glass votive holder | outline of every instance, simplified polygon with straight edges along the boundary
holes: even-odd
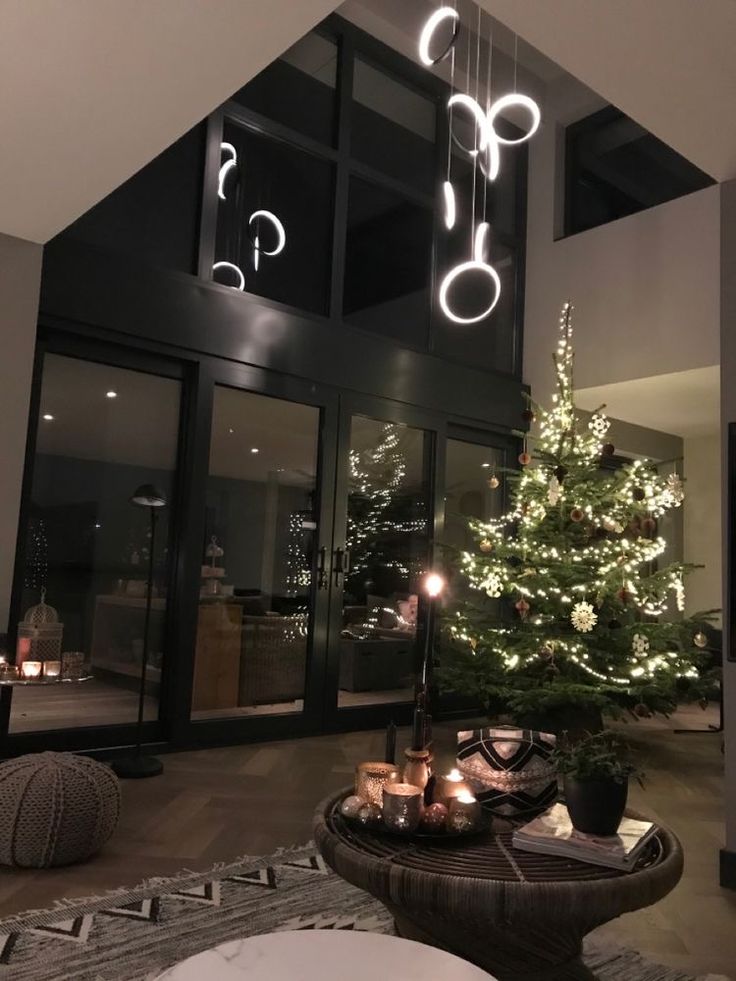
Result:
[[[60,680],[61,672],[61,660],[48,660],[43,663],[43,675],[44,679],[55,681]]]
[[[383,794],[385,786],[390,783],[397,783],[400,779],[400,769],[393,764],[381,762],[364,762],[356,766],[355,795],[367,802],[375,804],[381,807],[383,803]]]
[[[418,787],[404,783],[390,783],[383,788],[383,821],[386,828],[395,832],[410,833],[416,830],[421,819],[423,808],[423,790]]]
[[[9,664],[5,663],[5,664],[0,665],[0,682],[10,682],[17,681],[19,676],[18,667],[14,664]]]
[[[78,680],[83,677],[85,656],[84,652],[63,652],[61,658],[61,676],[63,680]]]
[[[462,833],[471,831],[478,825],[481,813],[480,803],[470,792],[466,791],[450,800],[448,811],[447,826],[450,831]]]
[[[41,677],[43,662],[32,660],[25,660],[21,666],[21,678],[24,680],[37,680]]]
[[[449,808],[450,800],[458,796],[463,793],[470,793],[470,788],[466,782],[458,769],[452,769],[449,774],[441,775],[436,776],[432,794],[432,800],[436,803],[441,803]]]

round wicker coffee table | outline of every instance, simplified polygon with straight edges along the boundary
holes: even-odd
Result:
[[[321,802],[314,819],[314,837],[323,858],[338,875],[379,899],[393,916],[400,936],[444,949],[473,963],[504,981],[581,981],[595,977],[580,961],[582,940],[589,931],[623,913],[652,905],[672,890],[682,876],[683,858],[680,842],[669,830],[661,828],[635,870],[625,873],[557,857],[522,852],[513,848],[508,824],[476,836],[448,839],[404,839],[379,832],[355,831],[340,815],[337,807],[350,788]]]

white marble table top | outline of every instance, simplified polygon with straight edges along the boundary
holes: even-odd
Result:
[[[425,981],[429,978],[447,981],[496,981],[493,977],[471,964],[441,950],[411,941],[376,933],[329,930],[311,930],[273,933],[228,942],[189,958],[166,971],[156,981],[291,981]]]

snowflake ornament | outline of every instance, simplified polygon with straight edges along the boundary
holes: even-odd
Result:
[[[663,496],[665,506],[674,507],[678,507],[683,503],[684,497],[684,490],[683,483],[678,473],[671,473],[666,478]]]
[[[497,598],[501,596],[503,585],[501,578],[495,573],[491,572],[487,576],[481,585],[486,591],[487,595],[491,598]]]
[[[548,501],[551,506],[557,505],[560,499],[562,490],[560,482],[556,476],[553,476],[549,482],[547,495]]]
[[[596,624],[598,619],[593,606],[585,601],[582,601],[575,604],[572,610],[570,618],[572,624],[575,629],[583,634],[592,631]]]
[[[604,438],[610,427],[610,422],[605,415],[598,413],[594,413],[591,418],[588,425],[591,431],[599,440]]]
[[[638,633],[633,635],[632,642],[632,651],[635,657],[640,659],[646,657],[649,651],[650,645],[648,638],[644,635]]]

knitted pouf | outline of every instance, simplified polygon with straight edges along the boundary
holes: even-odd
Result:
[[[112,835],[118,822],[120,806],[120,787],[116,776],[109,767],[91,759],[69,753],[42,752],[0,763],[0,863],[25,868],[37,868],[65,865],[83,860],[94,854]]]

